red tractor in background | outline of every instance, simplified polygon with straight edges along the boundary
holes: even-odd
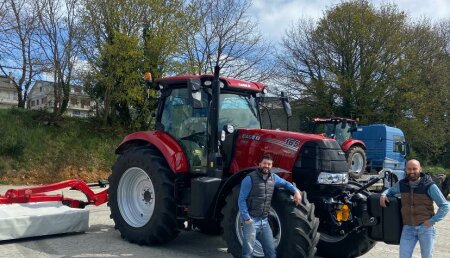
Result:
[[[382,224],[382,218],[370,213],[368,201],[370,193],[365,190],[372,182],[364,186],[348,180],[348,164],[339,144],[335,140],[320,135],[261,129],[259,105],[264,96],[266,86],[262,84],[221,77],[217,66],[214,75],[192,75],[169,77],[149,82],[151,88],[160,92],[159,104],[156,114],[156,130],[133,133],[125,137],[117,149],[118,158],[109,177],[108,202],[113,220],[122,237],[133,243],[149,245],[165,243],[175,238],[181,229],[196,228],[205,233],[222,233],[231,254],[235,257],[241,257],[242,237],[241,221],[237,203],[241,180],[250,172],[254,170],[263,154],[268,153],[275,157],[272,172],[294,183],[302,192],[302,202],[300,206],[295,206],[289,193],[283,190],[275,191],[269,216],[278,257],[312,257],[316,254],[326,257],[356,257],[368,252],[379,241],[386,241],[381,237],[374,237],[373,232],[381,232],[372,229]],[[254,257],[264,257],[261,245],[257,242]],[[283,98],[283,106],[287,114],[291,114],[290,104]],[[392,231],[385,234],[392,236]]]
[[[360,178],[366,169],[367,159],[365,151],[366,147],[364,142],[360,140],[352,138],[352,131],[356,129],[358,124],[356,120],[338,117],[334,117],[332,118],[316,118],[312,119],[313,127],[313,133],[321,134],[327,137],[335,139],[339,144],[345,153],[347,161],[350,167],[350,175],[354,178]]]

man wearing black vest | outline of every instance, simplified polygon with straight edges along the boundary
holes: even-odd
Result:
[[[272,232],[268,220],[268,216],[271,205],[272,196],[275,187],[283,187],[294,194],[294,201],[298,206],[301,201],[301,196],[299,190],[290,183],[276,175],[271,173],[271,169],[273,164],[273,159],[269,154],[265,154],[262,158],[259,164],[259,168],[247,175],[242,182],[238,202],[239,209],[241,217],[244,222],[243,227],[243,237],[242,258],[251,258],[256,238],[261,244],[266,258],[276,258],[276,254]]]
[[[400,241],[400,258],[408,258],[412,257],[413,251],[417,241],[419,241],[422,258],[432,258],[435,238],[435,231],[434,224],[444,218],[449,209],[449,205],[439,189],[430,176],[421,172],[421,167],[419,161],[413,159],[408,161],[406,167],[406,178],[401,180],[393,186],[383,192],[380,198],[380,205],[386,208],[387,196],[393,196],[399,193],[401,194],[401,213],[403,221],[403,228]],[[434,211],[433,201],[439,208],[435,215]]]

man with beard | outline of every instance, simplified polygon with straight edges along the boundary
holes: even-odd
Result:
[[[435,184],[431,177],[427,174],[421,173],[421,166],[418,160],[412,159],[407,162],[406,169],[406,178],[401,180],[393,186],[383,192],[380,198],[380,205],[385,208],[388,201],[387,196],[392,196],[401,193],[401,213],[403,221],[403,228],[400,241],[400,258],[408,258],[412,257],[413,251],[418,240],[419,242],[422,258],[432,258],[435,238],[435,229],[434,224],[444,218],[449,209],[449,205],[439,189]],[[438,210],[435,215],[434,211],[433,201],[438,206]]]
[[[276,175],[271,173],[273,162],[273,158],[268,154],[264,154],[260,162],[258,169],[248,174],[241,183],[241,187],[238,202],[239,209],[243,223],[243,235],[242,258],[251,258],[255,241],[258,240],[261,244],[266,258],[276,258],[276,253],[274,245],[274,241],[272,231],[268,222],[268,216],[271,205],[272,196],[275,187],[282,187],[294,194],[294,201],[297,206],[301,201],[300,191],[290,183]]]

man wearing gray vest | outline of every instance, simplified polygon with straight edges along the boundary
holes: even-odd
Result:
[[[273,158],[268,154],[264,154],[259,164],[259,168],[247,175],[242,182],[238,202],[241,218],[244,222],[243,227],[243,235],[242,258],[251,258],[255,241],[258,240],[261,244],[266,258],[276,258],[276,253],[272,231],[268,222],[268,216],[271,205],[272,197],[275,187],[283,187],[294,194],[294,201],[298,206],[301,201],[300,191],[291,184],[277,175],[270,172],[273,164]]]

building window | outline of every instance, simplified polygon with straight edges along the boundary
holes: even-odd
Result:
[[[47,102],[47,97],[43,97],[41,101],[42,104],[47,104],[48,100]]]
[[[78,110],[73,110],[72,113],[73,116],[80,116],[81,114],[82,113]]]
[[[36,105],[39,105],[39,99],[36,100]]]
[[[70,103],[72,106],[76,106],[77,104],[77,99],[75,98],[71,98],[70,101]]]
[[[40,92],[42,92],[42,87],[38,88],[40,89]]]
[[[35,101],[33,99],[31,102],[31,106],[35,106]]]
[[[90,100],[81,100],[81,106],[82,108],[86,108],[90,107]]]

